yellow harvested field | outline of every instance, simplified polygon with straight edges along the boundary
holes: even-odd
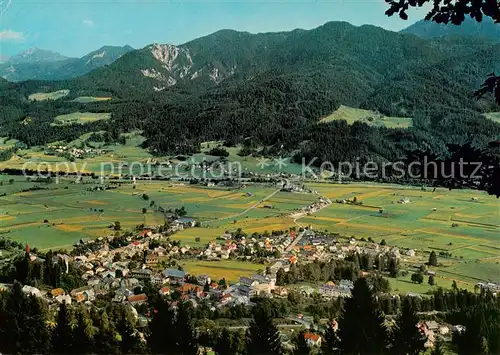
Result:
[[[55,228],[62,231],[67,232],[75,232],[82,231],[83,227],[80,225],[61,224],[58,224],[53,227]]]
[[[103,205],[107,205],[110,203],[106,202],[97,200],[88,200],[84,202],[88,203],[87,204],[103,206]]]
[[[347,221],[346,219],[330,217],[318,216],[316,216],[312,215],[307,217],[312,220],[326,221],[330,221],[339,223],[343,223]]]
[[[346,222],[342,223],[339,223],[339,226],[345,226],[349,228],[349,227],[357,229],[373,230],[380,231],[384,231],[394,233],[399,233],[404,231],[405,230],[401,228],[391,227],[386,227],[375,225],[368,225],[370,226],[365,225]]]

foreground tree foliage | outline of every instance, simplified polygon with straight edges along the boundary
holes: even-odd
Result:
[[[339,320],[338,325],[339,325],[338,336],[340,340],[339,344],[339,348],[342,354],[383,354],[387,352],[388,339],[388,331],[384,323],[385,319],[378,306],[373,293],[366,279],[362,277],[356,281],[352,293],[352,297],[345,301],[344,311]]]
[[[275,320],[290,315],[290,309],[282,306],[287,300],[260,298],[251,299],[255,304],[249,313],[239,317],[254,317],[248,329],[233,330],[217,327],[216,323],[205,318],[206,314],[199,309],[206,306],[200,303],[195,310],[190,301],[169,304],[161,299],[152,302],[148,308],[152,318],[149,324],[139,325],[129,305],[118,304],[100,299],[94,305],[60,305],[59,310],[50,311],[44,301],[24,293],[20,284],[16,282],[11,290],[0,293],[0,352],[10,354],[138,354],[144,353],[185,355],[196,354],[199,348],[211,346],[218,355],[267,354],[286,354]],[[500,325],[500,301],[490,293],[474,293],[464,290],[444,291],[440,288],[429,298],[402,297],[402,306],[394,305],[398,314],[394,325],[382,315],[381,308],[387,309],[386,300],[400,299],[375,292],[366,279],[362,278],[356,282],[352,298],[346,301],[342,312],[334,317],[339,320],[338,325],[332,319],[323,333],[321,348],[309,348],[302,332],[292,341],[295,354],[306,354],[311,350],[325,355],[350,354],[419,354],[424,340],[415,325],[419,320],[415,310],[440,310],[448,323],[465,325],[466,331],[453,334],[453,343],[446,345],[461,354],[478,354],[493,355],[499,353]]]
[[[273,312],[266,307],[258,305],[253,309],[253,319],[247,331],[246,342],[247,354],[252,355],[269,355],[274,354],[278,355],[283,353],[280,334],[273,320]]]
[[[409,300],[405,300],[403,303],[401,312],[398,317],[395,325],[392,330],[392,344],[391,353],[395,355],[417,355],[424,350],[425,338],[416,327],[419,319],[412,305]]]

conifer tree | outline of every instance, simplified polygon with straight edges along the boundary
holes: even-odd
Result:
[[[298,334],[296,338],[294,338],[294,346],[293,355],[308,355],[311,353],[311,349],[308,344],[305,338],[305,336],[307,332],[305,330],[301,330]]]
[[[194,309],[191,302],[183,302],[178,308],[176,322],[175,326],[177,342],[179,348],[185,355],[193,354],[197,353],[198,346],[197,342],[195,338],[195,329],[193,323],[193,319]]]
[[[49,349],[49,332],[45,321],[47,312],[45,303],[34,296],[27,296],[22,290],[22,285],[16,281],[11,290],[0,295],[0,352],[5,353],[48,353]],[[27,333],[30,337],[26,338]]]
[[[273,355],[282,353],[282,349],[280,335],[279,331],[275,325],[274,326],[272,315],[266,307],[254,306],[253,313],[254,318],[247,330],[247,342],[246,347],[248,355]]]
[[[115,331],[112,328],[110,324],[107,312],[103,312],[100,318],[100,321],[98,325],[99,330],[95,337],[95,350],[100,354],[112,355],[119,354],[119,343],[117,339]]]
[[[236,353],[234,350],[234,344],[233,342],[234,338],[234,334],[227,328],[223,328],[223,329],[219,337],[213,350],[214,350],[217,355],[232,355]]]
[[[431,266],[438,266],[438,262],[436,253],[434,252],[436,251],[431,251],[430,255],[429,256],[428,265]]]
[[[374,296],[365,278],[361,278],[356,281],[352,293],[352,297],[346,300],[343,315],[340,317],[338,334],[340,339],[339,347],[342,354],[381,354],[386,351],[387,330],[384,324],[385,318],[376,305],[374,300]]]
[[[47,325],[47,318],[48,308],[45,302],[35,296],[28,296],[28,305],[26,311],[28,315],[28,321],[25,332],[30,334],[30,340],[23,343],[26,345],[25,353],[31,353],[46,354],[50,353],[50,344],[51,336],[50,331]]]
[[[85,308],[77,308],[75,318],[76,323],[73,332],[73,337],[74,353],[79,354],[87,354],[91,352],[93,348],[94,342],[94,337],[92,325],[88,312]]]
[[[334,327],[334,320],[330,319],[328,324],[324,333],[321,345],[321,355],[336,355],[339,344],[339,340]]]
[[[57,317],[56,325],[53,331],[52,338],[52,352],[55,354],[66,354],[69,352],[73,351],[73,342],[72,319],[72,315],[70,310],[64,301],[59,307],[59,311]]]
[[[120,352],[123,354],[138,353],[141,347],[140,345],[140,341],[136,334],[136,330],[132,318],[132,316],[126,307],[122,307],[119,318],[117,326],[117,330],[121,338],[120,343]]]
[[[431,355],[445,355],[442,344],[442,342],[438,340],[435,344],[433,349],[431,353]]]
[[[417,324],[419,320],[418,317],[409,300],[405,299],[403,302],[401,311],[396,321],[393,332],[393,343],[392,352],[396,355],[417,355],[424,350],[425,339],[417,328]]]
[[[171,354],[173,345],[176,344],[174,324],[175,326],[175,312],[169,308],[168,304],[162,300],[157,303],[153,312],[153,316],[149,326],[150,332],[148,339],[148,344],[152,353]]]

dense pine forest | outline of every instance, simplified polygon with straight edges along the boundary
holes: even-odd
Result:
[[[286,348],[282,342],[275,319],[284,316],[300,302],[300,296],[292,294],[283,299],[255,298],[251,313],[244,307],[234,307],[241,310],[233,315],[237,320],[247,316],[252,318],[246,329],[231,330],[218,324],[213,320],[226,316],[220,310],[213,310],[201,304],[194,308],[190,301],[182,302],[158,296],[154,287],[146,286],[144,290],[151,297],[148,312],[151,319],[148,325],[138,321],[137,313],[132,306],[113,303],[105,299],[97,299],[92,306],[62,304],[57,311],[48,307],[45,301],[24,293],[21,284],[15,282],[11,290],[0,293],[0,352],[8,354],[177,354],[196,354],[200,348],[212,348],[217,355],[230,354],[311,354],[312,350],[304,340],[305,330],[298,332]],[[460,354],[497,354],[500,350],[500,305],[497,298],[489,294],[478,294],[456,289],[449,291],[437,290],[431,297],[423,299],[412,297],[387,297],[376,292],[364,277],[355,282],[352,299],[332,299],[329,306],[331,319],[322,334],[323,340],[319,354],[417,354],[424,350],[425,339],[415,325],[423,315],[417,316],[417,311],[437,310],[444,319],[462,324],[465,330],[453,333],[452,348]],[[445,354],[439,341],[432,354]],[[386,321],[387,314],[392,314],[390,321]],[[386,303],[393,304],[390,308],[384,307]],[[338,323],[338,330],[332,326]]]

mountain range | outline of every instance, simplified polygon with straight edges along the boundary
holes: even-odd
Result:
[[[0,127],[5,134],[31,145],[78,138],[84,133],[105,131],[107,141],[118,141],[121,133],[140,129],[147,140],[142,144],[154,154],[187,154],[199,151],[200,142],[223,140],[228,144],[244,144],[248,151],[264,147],[266,154],[282,155],[299,150],[302,157],[317,157],[334,162],[359,158],[389,161],[400,159],[410,150],[432,151],[436,155],[447,154],[447,144],[463,144],[468,141],[481,148],[500,136],[500,125],[483,117],[480,113],[500,110],[490,96],[478,101],[472,95],[480,86],[486,76],[500,66],[500,44],[474,36],[449,36],[427,39],[410,34],[393,32],[369,25],[357,27],[345,22],[329,22],[315,29],[273,33],[253,34],[229,30],[222,30],[180,45],[153,44],[138,50],[128,51],[113,62],[76,78],[58,81],[0,82]],[[317,123],[342,105],[373,110],[382,115],[413,118],[413,127],[406,129],[373,128],[363,124],[348,125],[345,121]],[[53,126],[54,117],[77,111],[111,112],[112,119],[79,125]],[[33,93],[63,90],[69,90],[69,94],[55,104],[29,101],[28,96]],[[80,96],[108,96],[113,100],[83,104],[71,100]],[[81,62],[101,57],[102,51],[96,51]],[[31,125],[18,124],[27,116],[31,117]]]
[[[37,48],[31,48],[17,55],[11,57],[5,62],[0,65],[0,76],[11,81],[38,80],[61,80],[68,79],[84,75],[95,69],[112,63],[126,53],[135,50],[129,46],[117,47],[119,46],[105,46],[80,58],[70,58],[51,51]]]

